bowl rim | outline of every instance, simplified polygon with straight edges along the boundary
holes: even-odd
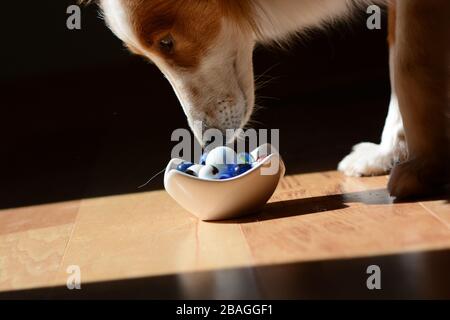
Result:
[[[171,159],[169,163],[166,168],[165,177],[169,174],[175,171],[173,174],[181,175],[191,179],[200,181],[211,182],[224,183],[237,180],[246,176],[257,170],[262,166],[270,161],[274,158],[277,158],[280,164],[279,169],[274,175],[280,174],[278,173],[282,171],[281,167],[285,166],[278,152],[273,152],[265,157],[262,161],[259,162],[249,170],[242,174],[237,176],[226,179],[217,179],[201,178],[187,174],[183,172],[176,170],[176,168],[171,168],[174,162],[178,160],[181,161],[185,161],[183,159],[175,158]]]

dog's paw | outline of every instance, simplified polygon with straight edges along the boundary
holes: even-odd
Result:
[[[445,161],[438,158],[433,159],[415,158],[395,166],[392,170],[388,185],[388,189],[391,195],[400,198],[405,198],[429,195],[440,191],[448,182],[448,173]]]
[[[354,146],[352,152],[341,161],[338,166],[338,170],[349,176],[356,176],[354,177],[366,176],[381,175],[389,172],[393,165],[393,161],[394,161],[392,153],[383,151],[380,146],[373,143],[363,142]]]

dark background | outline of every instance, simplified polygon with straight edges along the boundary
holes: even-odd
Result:
[[[99,18],[96,6],[82,8],[82,30],[69,31],[66,27],[66,8],[75,1],[59,0],[22,1],[6,1],[1,4],[0,19],[1,40],[0,61],[0,147],[0,208],[6,208],[104,195],[144,191],[163,188],[161,175],[142,190],[137,188],[154,174],[164,168],[169,159],[172,146],[170,135],[175,128],[187,128],[187,122],[172,89],[155,66],[127,52]],[[259,128],[281,128],[280,150],[290,173],[335,169],[339,160],[348,153],[352,145],[361,141],[379,141],[389,98],[389,88],[385,20],[382,30],[368,30],[365,25],[366,14],[362,10],[353,20],[332,25],[325,30],[310,31],[287,50],[258,47],[255,53],[255,75],[265,74],[261,81],[269,81],[258,93],[258,103],[264,107],[254,117]]]

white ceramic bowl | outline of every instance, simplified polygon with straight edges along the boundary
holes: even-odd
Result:
[[[280,180],[284,176],[285,170],[285,166],[278,152],[268,144],[253,150],[252,155],[258,154],[266,157],[251,169],[243,174],[229,179],[223,180],[202,179],[176,170],[176,167],[184,160],[178,159],[172,159],[169,163],[166,169],[164,179],[164,186],[168,193],[183,207],[201,220],[220,220],[236,218],[255,212],[261,209],[273,194]],[[272,174],[267,174],[267,169],[272,166],[279,169]]]

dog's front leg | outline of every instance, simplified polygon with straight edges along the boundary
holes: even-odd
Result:
[[[395,76],[395,85],[404,126],[408,148],[408,157],[407,161],[393,168],[388,186],[391,195],[399,197],[406,197],[426,194],[435,190],[448,182],[449,146],[448,134],[449,124],[449,103],[448,99],[449,87],[449,26],[450,2],[446,0],[409,0],[405,1],[397,1],[396,43],[394,56]]]
[[[354,146],[352,152],[343,159],[338,165],[338,169],[349,176],[369,176],[385,174],[389,172],[396,163],[406,160],[407,152],[404,129],[395,88],[395,78],[394,74],[395,68],[395,56],[396,52],[395,47],[396,11],[394,3],[391,3],[389,7],[389,38],[390,54],[389,59],[390,69],[391,91],[392,91],[389,109],[382,135],[380,144],[365,142],[360,143]]]

